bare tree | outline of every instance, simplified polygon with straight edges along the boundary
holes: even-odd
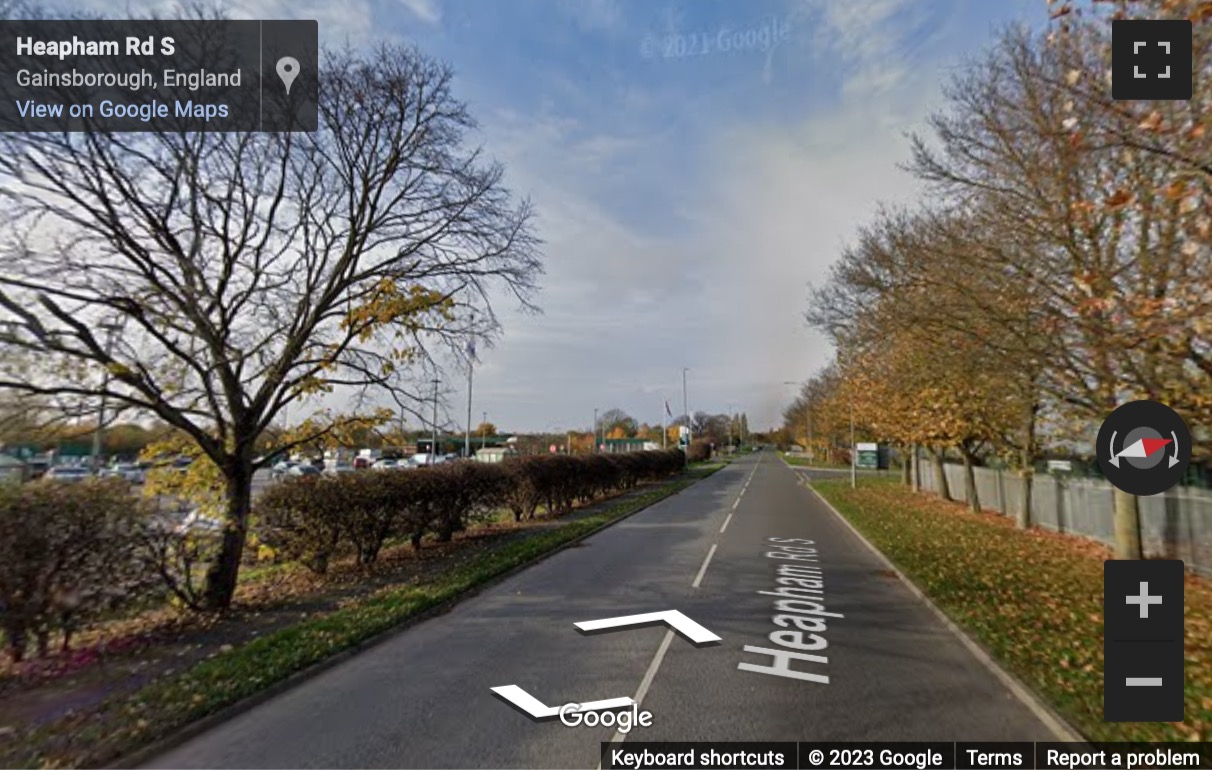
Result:
[[[490,335],[498,329],[489,294],[502,288],[528,308],[542,270],[529,202],[515,201],[502,182],[504,169],[463,144],[473,119],[451,92],[451,70],[413,49],[383,45],[364,56],[347,51],[325,53],[320,73],[319,131],[312,133],[216,133],[200,132],[5,134],[0,139],[0,193],[8,225],[0,274],[0,307],[11,323],[0,327],[0,388],[60,398],[97,397],[151,414],[190,437],[223,474],[228,525],[206,581],[206,606],[221,610],[231,603],[246,538],[257,440],[292,399],[339,389],[361,398],[376,392],[423,400],[406,376],[420,363],[432,363],[436,346],[458,347],[467,334]],[[301,445],[344,427],[363,427],[365,414],[330,420],[294,438]],[[107,321],[122,325],[112,346],[96,330]]]

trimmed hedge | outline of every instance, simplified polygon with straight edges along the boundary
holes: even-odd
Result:
[[[46,480],[22,485],[0,484],[0,625],[9,657],[15,662],[23,659],[32,643],[41,658],[49,654],[51,637],[60,637],[62,650],[69,649],[72,633],[81,624],[158,585],[158,576],[141,551],[139,534],[147,514],[132,500],[127,485],[117,480],[89,480],[74,485]]]
[[[385,542],[393,538],[407,538],[416,549],[430,533],[441,543],[504,508],[511,511],[516,521],[534,518],[541,506],[555,516],[610,492],[632,489],[641,482],[665,479],[683,470],[685,459],[680,450],[585,456],[550,455],[512,458],[495,465],[466,461],[408,470],[366,471],[334,477],[299,477],[275,484],[260,497],[255,510],[257,537],[282,558],[300,563],[318,574],[325,573],[332,558],[341,553],[353,553],[360,564],[373,564]]]
[[[459,532],[509,509],[517,521],[535,517],[541,507],[554,516],[608,494],[677,475],[686,461],[679,450],[608,455],[523,457],[492,464],[464,461],[405,471],[365,471],[334,477],[300,477],[271,485],[254,504],[254,534],[282,560],[296,562],[321,575],[336,557],[352,556],[361,565],[374,564],[386,542],[401,537],[419,549],[426,535],[447,542]],[[20,485],[0,485],[0,636],[10,658],[19,661],[33,648],[42,656],[49,654],[52,638],[67,649],[74,629],[103,613],[165,593],[184,607],[199,607],[197,579],[214,552],[214,533],[192,533],[154,514],[120,482],[91,480],[72,485],[49,481]]]

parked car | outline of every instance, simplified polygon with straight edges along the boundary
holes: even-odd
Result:
[[[399,468],[399,464],[397,460],[393,459],[382,459],[375,461],[371,468],[374,470],[394,470]]]
[[[286,471],[286,475],[292,477],[317,476],[321,475],[321,470],[313,465],[302,463],[294,465]]]
[[[132,484],[143,484],[146,480],[146,475],[144,469],[137,464],[129,463],[120,463],[101,470],[100,476],[106,478],[120,478]]]
[[[224,521],[218,518],[202,514],[200,510],[194,509],[189,511],[177,526],[176,530],[179,534],[192,533],[196,534],[219,533],[224,529]]]
[[[292,468],[299,464],[297,461],[283,460],[271,467],[271,478],[279,478],[287,474],[290,470]]]
[[[92,477],[92,473],[86,468],[82,466],[56,466],[49,469],[44,476],[44,478],[58,482],[71,483],[76,483]]]
[[[335,463],[326,466],[322,472],[326,475],[334,476],[353,472],[356,470],[354,466],[350,464],[345,464]]]

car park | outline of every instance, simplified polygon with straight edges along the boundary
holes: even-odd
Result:
[[[399,462],[394,459],[386,458],[375,461],[371,468],[374,470],[394,470],[399,469]]]
[[[104,478],[120,478],[132,484],[143,484],[146,479],[146,474],[143,468],[137,464],[131,463],[120,463],[101,470],[99,475]]]
[[[92,477],[92,473],[86,468],[82,466],[54,466],[48,470],[44,477],[49,480],[66,483],[76,483]]]
[[[286,475],[290,470],[290,469],[299,464],[295,461],[286,460],[284,461],[280,461],[271,468],[271,477],[276,479]]]
[[[313,465],[302,463],[294,465],[285,472],[285,476],[294,477],[317,476],[321,475],[321,470]]]
[[[335,476],[353,472],[357,469],[351,464],[346,464],[334,463],[327,465],[323,470],[323,474],[331,476]]]

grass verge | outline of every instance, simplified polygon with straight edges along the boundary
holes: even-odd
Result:
[[[799,455],[792,455],[781,453],[780,456],[787,464],[798,467],[813,467],[835,469],[850,469],[850,464],[846,462],[833,462],[820,459],[812,459]]]
[[[203,661],[180,673],[154,682],[133,693],[103,702],[98,707],[74,714],[0,746],[0,767],[59,767],[108,766],[202,718],[212,715],[345,651],[365,643],[430,610],[454,600],[465,593],[671,495],[718,470],[722,465],[697,469],[652,490],[463,562],[438,577],[412,584],[387,588],[360,598],[335,611],[274,632]]]
[[[894,479],[870,479],[851,490],[848,480],[816,481],[811,485],[960,626],[987,649],[1004,667],[1037,693],[1091,741],[1176,741],[1209,740],[1212,722],[1212,586],[1207,579],[1189,575],[1185,589],[1186,635],[1186,722],[1176,723],[1108,723],[1103,721],[1103,585],[1103,561],[1110,556],[1102,544],[1040,530],[1018,530],[1008,518],[992,513],[973,514],[958,504],[914,492]]]

